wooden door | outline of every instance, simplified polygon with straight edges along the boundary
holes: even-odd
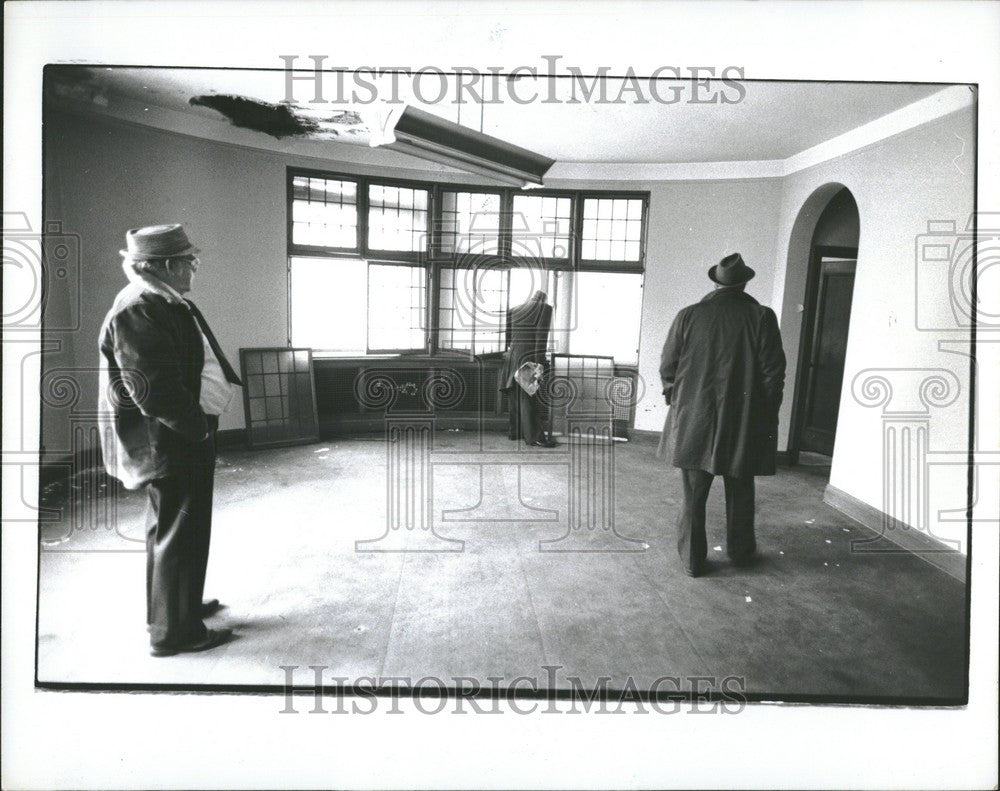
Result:
[[[832,455],[836,431],[844,369],[856,265],[855,260],[819,255],[815,281],[816,291],[811,326],[812,330],[806,363],[804,399],[799,449]]]

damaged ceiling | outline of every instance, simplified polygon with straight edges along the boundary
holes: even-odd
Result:
[[[408,101],[416,107],[565,163],[698,163],[782,160],[942,90],[946,86],[919,84],[748,82],[743,100],[733,104],[568,102],[569,80],[555,82],[556,102],[457,104],[450,100],[431,102]],[[50,106],[106,115],[167,130],[250,146],[312,156],[337,157],[415,167],[413,158],[367,147],[379,135],[384,104],[313,103],[309,82],[295,85],[294,102],[286,99],[290,84],[282,70],[155,68],[84,66],[48,66],[44,90]],[[536,92],[548,96],[548,87]],[[530,93],[529,84],[520,93]]]

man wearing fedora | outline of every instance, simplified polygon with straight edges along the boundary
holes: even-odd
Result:
[[[717,286],[699,302],[681,310],[672,324],[662,352],[660,375],[669,412],[664,439],[672,465],[681,469],[684,502],[678,525],[678,550],[687,575],[698,576],[705,570],[707,550],[705,507],[714,476],[723,475],[726,507],[726,543],[728,556],[735,564],[748,564],[757,558],[754,522],[755,499],[754,476],[775,474],[778,412],[782,399],[786,363],[775,313],[744,292],[745,285],[756,274],[736,252],[709,269],[708,276]]]
[[[123,268],[129,283],[117,296],[100,331],[101,374],[99,410],[105,467],[129,489],[145,487],[148,495],[147,522],[147,620],[153,656],[166,656],[209,649],[231,640],[231,629],[208,630],[202,620],[220,608],[218,600],[203,601],[203,595],[209,549],[218,420],[241,383],[197,306],[182,296],[190,290],[200,261],[181,224],[137,228],[127,231]]]

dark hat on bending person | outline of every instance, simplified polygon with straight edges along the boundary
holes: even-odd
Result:
[[[131,229],[126,234],[127,249],[119,251],[124,256],[136,260],[162,259],[196,254],[201,251],[191,244],[182,225],[178,224],[168,224]]]
[[[722,259],[719,263],[708,270],[708,276],[714,282],[723,286],[734,286],[746,283],[755,276],[755,271],[746,265],[739,253],[734,253]]]

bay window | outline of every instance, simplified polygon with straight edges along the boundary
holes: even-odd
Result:
[[[647,194],[544,190],[522,192],[510,189],[399,181],[288,169],[289,334],[291,345],[312,347],[319,354],[427,353],[496,354],[504,352],[506,313],[541,289],[554,309],[550,351],[613,357],[617,363],[633,365],[637,362],[644,265]]]

